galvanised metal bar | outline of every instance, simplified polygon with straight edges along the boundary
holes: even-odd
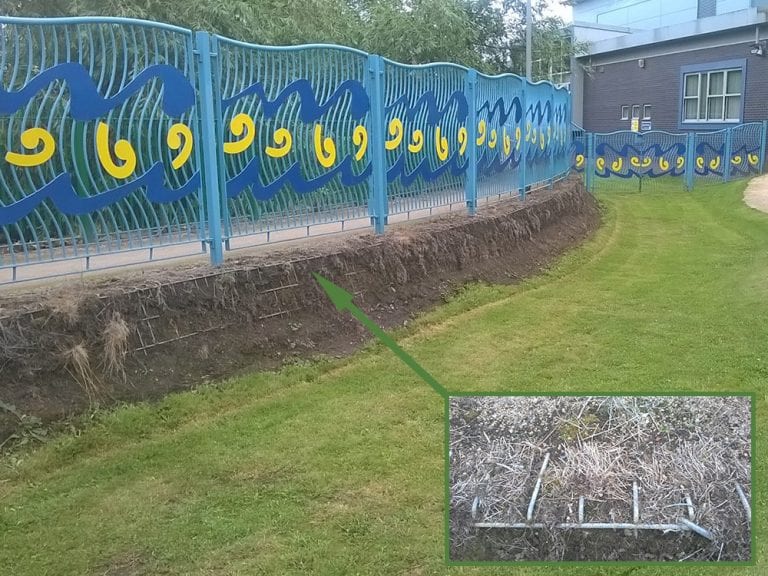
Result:
[[[736,483],[736,490],[740,499],[746,515],[748,522],[751,522],[751,506],[742,488],[739,483]]]
[[[570,523],[566,522],[554,524],[534,523],[510,523],[482,522],[472,524],[476,528],[499,529],[546,529],[550,528],[563,529],[572,529],[595,530],[605,529],[614,530],[649,530],[681,532],[688,531],[694,532],[710,540],[715,540],[714,535],[709,531],[682,517],[679,523],[634,523],[626,522],[606,523],[598,522]]]
[[[526,519],[530,522],[532,521],[535,505],[541,487],[543,476],[550,459],[550,453],[547,453],[540,469],[530,501],[528,506]]]

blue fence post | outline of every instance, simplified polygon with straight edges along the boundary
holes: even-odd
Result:
[[[594,137],[593,133],[589,132],[586,135],[586,147],[585,152],[586,156],[585,169],[585,179],[587,191],[592,193],[594,185],[594,168],[595,164],[594,151]]]
[[[730,179],[731,157],[732,155],[731,148],[732,150],[732,131],[731,127],[726,129],[723,157],[723,178],[724,182],[728,182]]]
[[[213,265],[221,265],[223,260],[221,198],[224,176],[219,165],[219,152],[222,142],[216,129],[217,123],[215,108],[212,58],[215,54],[212,49],[211,38],[207,32],[199,31],[195,33],[195,52],[197,56],[199,67],[198,82],[200,113],[199,117],[202,155],[202,181],[204,200],[206,206],[210,247],[210,260]]]
[[[760,150],[759,167],[759,171],[761,174],[764,172],[766,156],[766,145],[768,138],[768,120],[763,120],[762,122],[761,137]]]
[[[688,191],[692,190],[694,185],[695,167],[695,142],[696,136],[695,132],[689,132],[686,137],[686,142],[685,171],[685,184]]]
[[[552,144],[552,127],[554,119],[554,109],[555,105],[554,92],[555,88],[553,84],[550,84],[550,90],[551,92],[549,101],[550,103],[550,112],[549,123],[547,133],[547,151],[549,155],[549,161],[548,165],[549,169],[549,188],[552,189],[554,184],[555,170],[555,150]]]
[[[465,185],[465,198],[469,214],[474,216],[477,206],[477,147],[476,143],[477,127],[477,106],[476,102],[477,80],[477,71],[473,69],[469,69],[465,79],[465,95],[468,107],[468,113],[466,122],[467,140],[467,165]]]
[[[524,77],[522,80],[522,87],[520,99],[521,103],[521,122],[520,126],[521,130],[519,160],[518,166],[519,190],[519,196],[521,200],[525,200],[526,195],[527,169],[527,159],[528,145],[526,137],[527,111],[527,102],[526,89],[527,81]]]
[[[371,219],[376,234],[383,234],[387,221],[388,206],[387,201],[387,174],[385,138],[384,63],[381,57],[377,55],[369,54],[368,61],[367,89],[370,101],[370,120],[369,135],[372,171],[370,180],[371,212]]]

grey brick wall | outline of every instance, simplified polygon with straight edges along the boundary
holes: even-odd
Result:
[[[616,63],[596,64],[584,74],[583,95],[583,118],[584,128],[589,131],[604,132],[630,128],[630,122],[620,120],[620,105],[652,104],[652,129],[676,132],[683,131],[679,123],[680,113],[681,66],[701,64],[726,60],[746,58],[746,77],[743,116],[743,122],[758,121],[768,119],[768,56],[762,57],[750,55],[751,42],[718,47],[645,58],[645,68],[638,67],[638,59],[643,57],[640,51],[635,52],[636,57],[630,60]]]

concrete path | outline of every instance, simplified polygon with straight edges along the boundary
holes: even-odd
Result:
[[[751,179],[744,193],[744,202],[750,207],[760,211],[768,213],[768,174]]]

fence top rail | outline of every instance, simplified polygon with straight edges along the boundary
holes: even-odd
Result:
[[[683,138],[687,138],[687,133],[677,133],[669,132],[661,130],[654,130],[634,132],[630,130],[616,130],[618,131],[606,132],[594,132],[593,134],[596,136],[602,136],[625,135],[632,134],[636,135],[640,137],[651,134],[660,134],[677,137]]]
[[[690,132],[677,133],[660,130],[656,130],[633,132],[630,130],[620,130],[608,132],[591,132],[596,136],[606,136],[632,134],[636,134],[640,136],[651,134],[662,134],[676,137],[685,138],[692,133],[696,135],[711,135],[723,133],[741,128],[756,127],[761,127],[762,122],[748,122],[735,125],[727,128],[723,128],[715,130]],[[584,131],[583,128],[573,124],[574,129]]]
[[[497,80],[506,78],[510,78],[522,81],[522,80],[526,79],[525,78],[513,73],[503,73],[494,75],[490,75],[479,72],[477,72],[478,77],[481,78],[491,80]]]
[[[324,43],[315,43],[277,46],[271,45],[264,45],[237,40],[224,36],[218,35],[214,35],[218,42],[245,48],[277,52],[282,52],[297,51],[309,49],[330,49],[343,51],[353,53],[366,57],[370,55],[362,50],[350,47],[340,45]]]
[[[157,28],[180,33],[187,35],[192,35],[192,30],[175,25],[139,19],[120,17],[98,16],[62,17],[49,18],[35,17],[22,17],[4,16],[0,15],[0,26],[7,25],[67,25],[90,24],[105,24],[128,25]]]
[[[469,68],[455,63],[447,62],[434,62],[423,64],[406,64],[389,59],[385,57],[381,57],[384,62],[399,67],[409,69],[424,69],[442,67],[450,67],[464,72],[468,72]]]

